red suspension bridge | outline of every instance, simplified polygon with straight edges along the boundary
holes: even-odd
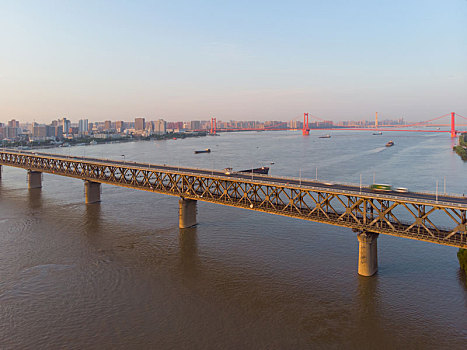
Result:
[[[467,120],[467,118],[454,112],[452,112],[428,120],[409,124],[393,125],[378,125],[378,114],[376,113],[374,126],[365,127],[355,126],[351,126],[317,127],[313,129],[322,130],[349,130],[386,131],[398,131],[421,132],[427,132],[450,133],[451,137],[456,137],[457,134],[464,131],[456,130],[456,117]],[[243,131],[255,131],[302,130],[303,135],[309,135],[311,130],[309,118],[315,119],[317,123],[332,123],[332,122],[310,114],[308,113],[304,113],[303,118],[303,123],[301,128],[289,126],[290,122],[280,122],[273,125],[269,125],[258,128],[254,127],[243,128],[239,127],[217,127],[217,122],[216,118],[211,118],[210,134],[215,134],[218,132]],[[430,130],[425,128],[428,127],[437,127],[437,130]],[[441,123],[443,118],[449,121],[449,123]],[[467,124],[458,123],[457,126],[467,126]],[[451,127],[447,130],[445,129],[441,130],[440,127]],[[419,129],[423,127],[426,129]],[[436,123],[432,122],[439,121]]]

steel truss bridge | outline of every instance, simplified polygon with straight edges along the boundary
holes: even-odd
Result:
[[[351,185],[325,183],[311,180],[261,175],[252,173],[236,173],[226,174],[222,171],[212,170],[99,159],[74,157],[61,155],[8,150],[0,150],[0,165],[22,168],[35,172],[47,173],[81,179],[94,183],[100,183],[119,186],[180,197],[191,200],[208,202],[350,228],[355,231],[377,233],[413,239],[467,249],[467,200],[459,196],[439,196],[427,193],[418,193],[374,192],[369,189]]]

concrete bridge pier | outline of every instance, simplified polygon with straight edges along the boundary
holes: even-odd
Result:
[[[190,199],[186,199],[182,197],[179,202],[179,228],[187,228],[195,226],[197,223],[196,217],[197,213],[197,201]]]
[[[30,189],[41,188],[42,186],[42,172],[28,170],[28,188]]]
[[[358,274],[364,276],[371,276],[375,274],[378,270],[377,247],[377,239],[379,235],[378,233],[369,232],[365,231],[361,231],[357,233],[357,237],[359,242],[359,253],[358,270]]]
[[[96,182],[86,180],[84,181],[85,189],[85,203],[88,204],[96,203],[100,202],[100,200],[101,184]]]

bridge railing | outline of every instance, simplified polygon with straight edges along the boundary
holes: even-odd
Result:
[[[328,187],[315,180],[309,184],[300,184],[300,178],[292,177],[273,177],[252,173],[252,178],[246,173],[241,173],[241,177],[232,176],[212,169],[171,167],[149,163],[107,160],[88,157],[63,156],[28,152],[0,152],[1,163],[41,172],[47,172],[86,180],[151,191],[175,196],[244,208],[342,226],[358,230],[365,230],[461,247],[466,247],[466,213],[467,205],[463,203],[436,201],[431,199],[397,195],[386,193],[363,191],[357,186],[350,188],[336,188]],[[447,221],[452,225],[450,230],[443,226]]]
[[[164,167],[171,167],[165,172],[177,173],[194,176],[213,177],[227,181],[239,181],[259,183],[265,185],[269,185],[273,184],[277,186],[291,187],[316,191],[334,193],[340,193],[365,197],[393,200],[394,201],[410,201],[410,198],[389,194],[382,192],[373,192],[371,195],[365,192],[360,192],[359,187],[361,185],[349,182],[338,182],[329,181],[334,185],[342,185],[355,187],[355,190],[343,189],[337,189],[320,185],[327,180],[320,181],[315,179],[274,175],[273,179],[268,175],[253,173],[254,179],[247,178],[249,172],[232,172],[232,174],[243,174],[245,177],[239,179],[226,174],[221,170],[193,167],[182,167],[175,165],[163,164],[154,164],[142,162],[125,161],[109,159],[52,154],[38,152],[6,149],[2,149],[1,152],[50,158],[59,158],[78,161],[85,163],[107,164],[111,166],[118,166],[136,169],[155,171],[164,171]],[[455,206],[461,208],[467,207],[467,197],[465,204],[442,201],[425,199],[416,199],[434,205]],[[442,194],[438,193],[438,196],[447,197],[458,199],[464,196],[451,193],[447,194]],[[436,196],[436,192],[427,191],[421,192],[416,192],[412,191],[409,193],[424,195]],[[300,184],[301,181],[312,182],[317,185]],[[362,189],[368,190],[370,185],[362,183]],[[212,174],[201,174],[189,170],[197,170]],[[290,184],[289,181],[295,181],[300,183],[298,184]],[[274,179],[282,179],[282,181],[278,181]]]

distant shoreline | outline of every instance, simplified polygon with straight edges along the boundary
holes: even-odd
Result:
[[[196,133],[169,133],[161,135],[154,135],[146,137],[127,137],[113,138],[106,139],[89,137],[76,139],[67,139],[60,141],[36,141],[28,142],[24,141],[10,142],[3,142],[1,147],[18,148],[25,150],[30,149],[37,149],[79,146],[90,146],[100,144],[122,143],[140,141],[154,141],[158,140],[181,139],[195,137],[203,137],[208,135],[207,132],[198,132]]]
[[[463,134],[459,135],[458,141],[459,141],[458,145],[454,146],[453,149],[461,158],[463,161],[467,161],[467,140],[466,142],[467,133],[461,133]]]

